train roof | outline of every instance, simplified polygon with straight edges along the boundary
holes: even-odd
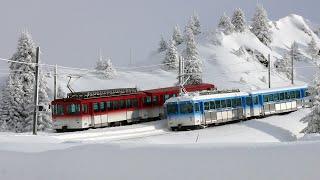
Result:
[[[307,87],[307,85],[297,85],[295,86],[280,87],[276,88],[264,89],[251,91],[248,93],[253,94],[262,94],[275,92],[282,91],[286,91],[300,89],[306,89]]]
[[[157,88],[158,89],[143,90],[143,92],[148,93],[157,93],[165,91],[179,91],[179,87],[177,86],[171,86],[173,87]],[[198,88],[202,88],[206,87],[210,88],[214,88],[214,85],[213,84],[205,83],[200,83],[202,84],[192,85],[185,85],[184,87],[187,89]]]
[[[236,97],[247,96],[250,94],[246,92],[236,92],[234,93],[224,93],[218,94],[204,95],[190,94],[183,96],[173,97],[167,100],[166,102],[171,102],[184,101],[199,100],[216,99],[223,98]]]

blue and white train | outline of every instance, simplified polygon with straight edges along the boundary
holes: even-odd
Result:
[[[268,115],[294,111],[304,106],[304,102],[307,94],[307,86],[289,86],[291,87],[275,88],[245,92],[238,92],[217,94],[203,95],[190,94],[185,96],[173,97],[167,100],[165,104],[166,113],[168,121],[168,126],[173,130],[189,127],[195,127],[204,126],[238,120],[247,119],[251,117],[262,117]]]

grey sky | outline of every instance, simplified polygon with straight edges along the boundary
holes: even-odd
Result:
[[[212,29],[215,27],[220,16],[225,12],[230,16],[234,8],[239,7],[245,11],[247,19],[251,20],[257,0],[225,0],[221,1],[213,0],[122,0],[68,0],[57,0],[53,1],[41,0],[12,0],[8,1],[0,0],[0,19],[1,25],[0,32],[0,57],[9,58],[16,49],[17,39],[21,30],[27,28],[31,33],[34,39],[41,47],[43,53],[42,57],[42,61],[52,64],[56,64],[68,66],[93,68],[98,55],[98,49],[101,48],[103,55],[111,57],[115,65],[128,66],[130,48],[132,48],[134,62],[146,59],[152,50],[156,50],[161,33],[168,39],[175,24],[179,24],[182,29],[195,9],[199,15],[202,25],[205,30]],[[270,19],[275,20],[292,13],[301,15],[314,22],[320,22],[320,17],[318,11],[320,5],[320,1],[314,0],[259,0],[267,10]]]

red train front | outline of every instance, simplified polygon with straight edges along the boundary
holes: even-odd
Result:
[[[139,91],[135,88],[125,88],[83,92],[69,93],[67,98],[54,100],[52,104],[53,109],[52,113],[54,129],[58,131],[61,131],[69,129],[84,129],[92,127],[98,127],[111,126],[132,123],[142,121],[148,119],[162,118],[164,115],[163,105],[166,100],[173,96],[177,96],[179,91],[179,87],[166,87],[168,88],[153,89],[151,90]],[[210,84],[201,84],[197,85],[191,85],[185,86],[186,90],[190,92],[205,90],[210,90],[214,88],[214,85]]]

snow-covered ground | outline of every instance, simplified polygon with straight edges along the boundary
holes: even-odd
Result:
[[[300,121],[311,109],[302,109],[289,114],[277,115],[192,131],[172,132],[167,129],[165,120],[119,127],[93,129],[66,133],[40,132],[38,136],[34,136],[29,133],[16,134],[12,133],[0,133],[0,179],[22,179],[26,180],[49,179],[198,179],[236,179],[241,180],[256,179],[288,179],[293,180],[297,179],[318,180],[320,176],[318,170],[320,163],[318,152],[320,152],[320,137],[316,135],[305,136],[299,132],[307,125]],[[265,46],[250,32],[240,34],[236,33],[229,36],[219,36],[221,45],[217,45],[212,42],[214,36],[210,33],[205,33],[197,39],[199,52],[204,65],[203,77],[205,82],[213,83],[219,88],[239,88],[243,90],[266,88],[267,69],[247,52],[239,56],[233,53],[243,47],[258,51],[266,56],[271,53],[273,63],[276,58],[281,58],[293,41],[297,41],[305,59],[296,63],[296,84],[309,83],[315,72],[309,57],[306,52],[307,43],[314,37],[319,44],[319,39],[310,29],[301,16],[291,15],[271,24],[274,40],[271,45],[271,49]],[[71,85],[76,91],[125,87],[137,87],[143,89],[171,86],[177,81],[175,72],[168,72],[160,70],[158,66],[147,66],[161,63],[164,54],[153,54],[149,59],[141,64],[148,67],[138,69],[132,68],[118,69],[118,75],[115,79],[109,80],[99,79],[94,73],[76,70],[59,69],[59,84],[67,91],[65,86],[68,80],[68,75],[78,75],[82,77],[71,80]],[[272,86],[285,86],[291,82],[282,74],[272,69]],[[177,47],[180,52],[184,47]],[[49,84],[53,85],[51,77]]]
[[[302,109],[289,114],[270,116],[266,118],[256,119],[199,130],[191,131],[174,132],[168,131],[165,125],[165,120],[127,126],[108,128],[91,129],[86,131],[82,131],[62,133],[43,132],[36,136],[28,134],[17,134],[4,133],[0,134],[0,175],[1,179],[44,179],[280,179],[288,179],[292,180],[299,179],[319,179],[317,168],[320,164],[318,153],[320,149],[320,138],[316,136],[303,137],[300,132],[306,125],[299,121],[311,110]]]

